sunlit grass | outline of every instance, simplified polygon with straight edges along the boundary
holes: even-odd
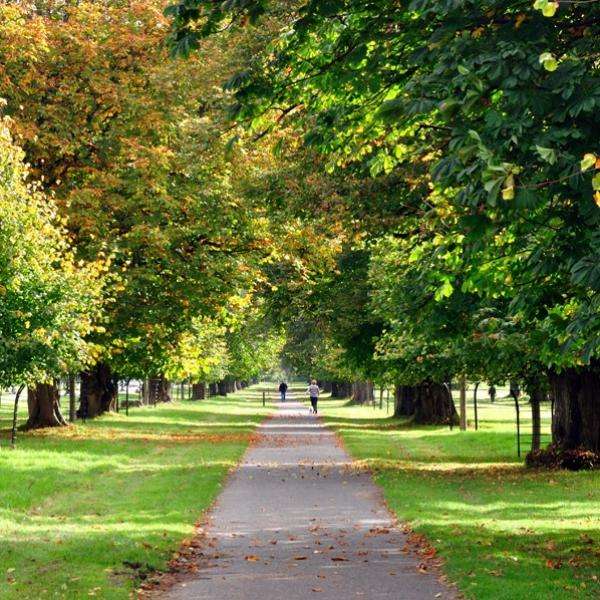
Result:
[[[0,599],[69,598],[98,597],[117,600],[128,598],[137,583],[137,573],[163,567],[184,538],[192,533],[194,523],[216,496],[227,473],[236,465],[249,442],[256,426],[271,409],[263,408],[261,387],[228,397],[131,409],[130,416],[113,414],[62,429],[25,433],[19,432],[16,451],[7,449],[9,416],[12,408],[4,396],[1,410],[0,492]]]
[[[600,591],[600,472],[556,472],[527,470],[516,455],[515,409],[512,400],[502,399],[493,404],[483,400],[479,407],[480,430],[472,429],[472,407],[468,409],[471,428],[467,433],[445,427],[416,427],[405,421],[386,417],[385,410],[347,405],[342,401],[321,400],[321,411],[329,424],[339,432],[347,448],[357,460],[357,467],[365,466],[371,469],[390,506],[400,519],[428,537],[446,562],[445,571],[467,597],[477,600],[519,600],[523,598],[561,600],[599,598]],[[524,454],[530,442],[530,407],[522,403],[522,444]],[[549,441],[550,410],[546,406],[543,415],[544,440]]]

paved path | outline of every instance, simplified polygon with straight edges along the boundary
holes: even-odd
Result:
[[[406,539],[393,525],[393,521],[369,475],[349,470],[350,458],[336,443],[336,437],[299,402],[281,403],[275,417],[260,426],[260,441],[246,453],[243,463],[228,481],[209,518],[209,538],[214,540],[213,547],[205,549],[205,557],[195,578],[178,583],[171,591],[161,596],[166,600],[306,600],[345,600],[355,598],[409,600],[441,598],[447,600],[455,597],[451,591],[438,582],[433,574],[423,574],[418,571],[419,558],[402,552]]]

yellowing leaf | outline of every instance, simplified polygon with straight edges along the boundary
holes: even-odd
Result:
[[[595,154],[591,153],[586,153],[580,163],[580,167],[582,172],[584,172],[590,169],[595,166],[596,162],[596,158]]]

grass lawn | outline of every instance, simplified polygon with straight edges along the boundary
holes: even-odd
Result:
[[[400,519],[428,537],[446,562],[445,571],[467,597],[476,600],[574,600],[600,597],[600,472],[543,472],[526,470],[516,456],[515,412],[512,402],[501,400],[493,405],[486,401],[480,404],[480,430],[463,433],[443,427],[414,427],[398,419],[386,418],[385,410],[347,406],[341,401],[322,400],[319,405],[326,420],[341,436],[352,455],[370,467],[390,506]],[[524,419],[522,442],[526,453],[530,442],[529,419]],[[549,429],[549,413],[544,414],[545,440]],[[529,417],[529,406],[523,402],[522,416]]]
[[[247,446],[255,427],[271,409],[262,407],[262,387],[257,386],[231,396],[196,402],[180,402],[130,410],[130,415],[113,414],[67,428],[19,434],[16,451],[8,450],[10,404],[4,396],[0,413],[0,595],[1,599],[81,598],[93,596],[113,600],[128,598],[138,582],[135,569],[125,563],[141,563],[141,571],[163,567],[182,541],[192,533],[194,523],[216,496],[227,473],[239,460]]]

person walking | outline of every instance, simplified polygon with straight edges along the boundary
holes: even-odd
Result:
[[[280,384],[278,389],[280,393],[280,400],[285,403],[286,398],[286,394],[288,387],[287,385],[283,380]]]
[[[312,380],[310,385],[307,390],[307,392],[309,395],[311,404],[312,412],[317,415],[317,405],[320,391],[318,386],[316,380]]]

